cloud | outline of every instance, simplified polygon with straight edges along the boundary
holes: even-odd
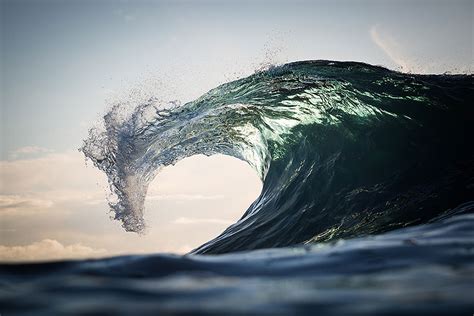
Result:
[[[132,14],[132,10],[120,9],[116,9],[113,13],[121,18],[126,22],[130,22],[136,20],[136,16],[133,12]]]
[[[421,66],[414,61],[403,52],[403,48],[397,40],[392,37],[388,34],[381,31],[379,26],[375,25],[371,27],[369,32],[372,40],[392,61],[400,67],[402,71],[407,72],[422,72]]]
[[[190,194],[170,194],[168,195],[155,195],[147,196],[147,200],[153,201],[158,200],[169,200],[182,201],[203,200],[218,200],[226,198],[222,195],[212,195]]]
[[[127,14],[123,16],[125,20],[125,21],[129,22],[131,21],[133,21],[137,18],[135,16],[130,14]]]
[[[50,239],[45,239],[25,246],[6,246],[0,245],[0,261],[38,261],[64,259],[89,258],[104,256],[107,252],[103,249],[95,249],[78,243],[65,246],[56,240]]]
[[[24,146],[26,147],[21,147],[13,151],[12,152],[12,153],[19,154],[27,154],[44,153],[48,153],[53,151],[51,150],[46,148],[35,146]]]
[[[185,246],[180,247],[177,249],[175,249],[175,252],[179,254],[184,254],[188,253],[194,249],[195,248],[197,247],[192,247],[188,245],[183,245]]]
[[[52,152],[52,150],[43,147],[33,146],[24,146],[26,147],[21,147],[16,149],[9,152],[9,157],[12,159],[16,159],[20,157],[43,154]]]
[[[173,221],[173,223],[178,224],[186,224],[184,225],[193,224],[215,224],[226,225],[230,225],[234,223],[233,221],[220,219],[210,218],[197,218],[181,217]]]
[[[106,186],[106,180],[104,175],[96,169],[91,167],[87,168],[85,164],[84,159],[80,153],[75,151],[60,153],[48,153],[41,157],[29,158],[24,158],[16,160],[6,160],[0,161],[0,194],[7,195],[17,195],[24,199],[33,198],[55,201],[66,200],[87,200],[93,198],[99,198],[105,196],[97,188],[94,184],[99,183]]]
[[[94,256],[97,250],[106,249],[106,255],[131,253],[170,252],[185,253],[214,237],[239,218],[261,189],[261,183],[256,174],[244,162],[228,157],[194,157],[181,162],[174,167],[165,168],[149,188],[147,201],[152,203],[146,214],[149,229],[147,236],[138,236],[124,232],[119,223],[110,219],[107,202],[108,185],[106,176],[96,168],[86,165],[83,155],[75,150],[64,152],[49,152],[40,156],[0,161],[0,246],[1,260],[40,260],[65,258],[84,256]],[[68,242],[62,247],[53,242],[43,242],[45,237],[58,242]],[[41,254],[46,249],[52,255]],[[252,176],[255,183],[246,181]],[[194,218],[198,212],[202,218]],[[32,241],[38,242],[27,246]]]
[[[7,217],[17,216],[23,219],[25,215],[32,216],[41,212],[42,215],[55,213],[64,215],[72,209],[94,205],[106,205],[105,190],[107,185],[106,178],[99,170],[86,166],[84,159],[79,152],[71,151],[62,153],[48,153],[40,157],[28,158],[23,158],[15,160],[6,160],[0,161],[0,215],[5,217],[0,217],[0,223]]]
[[[50,208],[53,204],[53,202],[49,200],[21,196],[19,195],[0,195],[0,211],[9,211],[31,209],[45,209]]]

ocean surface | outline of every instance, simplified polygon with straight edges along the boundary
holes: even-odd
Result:
[[[223,315],[260,314],[327,315],[471,315],[474,311],[474,90],[473,75],[418,75],[395,72],[384,68],[355,62],[305,61],[278,66],[217,87],[196,100],[182,105],[176,102],[164,103],[153,97],[131,110],[119,102],[104,116],[103,126],[92,128],[80,151],[108,176],[112,196],[108,202],[116,220],[120,221],[125,230],[140,233],[147,227],[143,217],[147,188],[161,168],[196,154],[224,154],[246,161],[262,177],[262,193],[237,222],[213,239],[184,256],[165,254],[117,257],[104,259],[25,264],[0,264],[0,314],[5,315],[41,315],[200,314]]]

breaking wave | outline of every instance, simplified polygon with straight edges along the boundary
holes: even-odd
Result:
[[[117,199],[109,202],[115,219],[121,221],[126,231],[141,232],[145,229],[143,214],[148,185],[162,168],[194,155],[224,154],[246,161],[259,175],[263,182],[262,193],[237,222],[229,227],[219,236],[196,249],[193,253],[221,253],[262,248],[279,247],[380,233],[406,226],[427,223],[459,213],[458,206],[471,201],[474,194],[474,151],[471,138],[474,134],[473,75],[420,75],[399,73],[380,67],[355,62],[305,61],[278,66],[217,87],[196,100],[182,105],[173,102],[164,104],[153,97],[136,107],[132,112],[125,114],[122,105],[116,104],[104,117],[104,128],[92,128],[81,149],[94,165],[107,174],[111,190]]]

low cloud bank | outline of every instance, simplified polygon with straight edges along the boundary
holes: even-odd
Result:
[[[69,245],[64,245],[56,240],[50,239],[45,239],[25,246],[6,246],[0,245],[0,261],[43,261],[48,260],[90,258],[105,256],[107,252],[105,249],[95,249],[78,243]]]

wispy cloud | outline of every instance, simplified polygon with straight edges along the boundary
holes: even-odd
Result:
[[[15,159],[28,156],[44,154],[53,152],[51,150],[47,148],[36,146],[24,146],[26,147],[21,147],[16,149],[9,152],[9,156],[11,159]]]
[[[372,40],[395,64],[399,66],[402,71],[407,72],[422,72],[422,67],[414,61],[411,57],[407,56],[401,44],[394,38],[385,32],[384,33],[378,25],[375,25],[371,27],[369,32]]]
[[[49,208],[53,205],[52,201],[44,199],[40,199],[32,197],[16,195],[0,195],[0,211],[9,211],[24,210],[45,209]]]
[[[86,167],[83,155],[77,151],[51,152],[36,156],[17,159],[0,161],[0,260],[39,260],[101,255],[109,255],[123,253],[147,253],[159,251],[185,253],[215,236],[224,228],[234,223],[255,197],[248,193],[255,189],[255,195],[260,191],[258,177],[244,163],[230,164],[221,161],[231,158],[195,158],[194,162],[189,161],[187,166],[185,160],[179,168],[164,170],[151,186],[147,198],[158,205],[152,208],[159,211],[148,212],[149,230],[147,236],[132,236],[121,229],[119,224],[109,219],[106,195],[107,180],[104,174],[92,166]],[[231,174],[225,174],[227,179],[232,179],[232,186],[226,186],[216,175],[223,175],[223,170],[231,170]],[[177,202],[166,205],[171,214],[175,210],[180,212],[163,219],[164,209],[159,207],[165,202]],[[251,175],[255,177],[256,188],[251,187],[245,179]],[[206,159],[217,160],[207,168],[202,167]],[[220,205],[226,205],[226,212],[222,214]],[[29,245],[23,243],[31,241],[38,241]],[[202,214],[202,218],[195,218],[197,213]],[[42,241],[46,237],[54,241]],[[42,250],[51,254],[42,255]],[[58,246],[55,241],[63,246]]]
[[[45,239],[25,246],[8,246],[0,245],[0,261],[30,261],[62,259],[85,258],[99,257],[106,255],[106,249],[95,249],[78,243],[69,245],[64,245],[57,240],[49,239]]]
[[[126,22],[130,22],[136,20],[136,14],[135,14],[131,11],[133,10],[118,9],[114,10],[114,14],[118,16],[124,20]]]
[[[212,195],[190,194],[170,194],[168,195],[153,195],[147,196],[147,200],[153,201],[158,200],[169,200],[182,201],[203,200],[218,200],[226,198],[222,195]]]
[[[48,153],[39,157],[31,157],[14,160],[6,160],[0,161],[0,194],[7,195],[19,195],[26,197],[28,193],[34,192],[36,197],[47,193],[56,200],[65,198],[84,199],[87,194],[96,194],[96,187],[91,187],[91,182],[101,183],[105,184],[105,177],[97,169],[85,167],[84,159],[79,152],[72,151],[61,153]]]
[[[25,213],[25,212],[61,209],[64,204],[72,205],[73,203],[82,205],[101,204],[97,201],[105,202],[104,193],[93,183],[100,183],[105,186],[105,177],[100,174],[98,170],[86,167],[83,159],[78,152],[67,152],[65,153],[47,153],[39,157],[0,161],[0,212],[10,215],[14,212]],[[46,152],[30,148],[21,151],[26,152]]]
[[[213,224],[226,225],[230,225],[234,222],[227,220],[211,218],[197,218],[181,217],[173,221],[173,223],[178,224],[186,224],[184,225],[193,224]]]

